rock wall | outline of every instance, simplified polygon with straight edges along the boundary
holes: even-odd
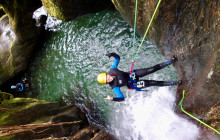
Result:
[[[113,9],[114,7],[110,0],[104,0],[106,1],[100,0],[65,0],[67,1],[59,0],[42,0],[43,5],[47,11],[52,17],[57,17],[55,18],[60,19],[63,21],[68,21],[85,14],[99,12],[103,10],[109,9]]]
[[[220,11],[219,13],[220,4],[220,0],[196,0],[192,1],[178,0],[162,0],[152,25],[148,34],[147,39],[153,42],[158,48],[161,53],[168,59],[175,55],[178,59],[178,62],[174,64],[179,76],[183,83],[182,85],[178,87],[177,95],[177,104],[178,104],[182,96],[183,90],[186,90],[187,95],[183,103],[185,109],[190,112],[209,123],[210,124],[219,124],[219,119],[208,119],[207,116],[212,109],[220,106],[220,68],[220,52],[220,42],[219,38],[220,34]],[[158,0],[138,0],[137,25],[137,32],[142,35],[143,35],[145,31],[156,6]],[[137,0],[112,0],[118,10],[126,21],[132,26],[134,25],[135,1]],[[177,106],[177,112],[181,113],[180,107]],[[218,111],[216,115],[220,118],[220,112]]]
[[[1,85],[9,79],[23,70],[25,70],[27,66],[32,52],[41,34],[42,29],[35,26],[35,22],[32,18],[33,13],[36,9],[40,7],[41,3],[40,0],[29,1],[27,0],[20,1],[8,0],[0,0],[0,4],[7,16],[3,16],[0,20],[0,73],[1,71],[0,78],[0,85]]]
[[[0,17],[2,17],[5,13],[3,10],[2,6],[0,6]]]

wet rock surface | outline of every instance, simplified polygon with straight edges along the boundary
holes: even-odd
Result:
[[[111,1],[111,0],[104,1],[102,0],[69,0],[65,1],[61,0],[42,0],[43,5],[47,11],[51,16],[55,17],[64,21],[67,21],[72,20],[82,15],[86,15],[84,14],[99,12],[103,10],[109,9],[113,9],[114,7]]]
[[[1,43],[0,50],[0,85],[1,85],[9,79],[11,78],[20,72],[26,69],[27,65],[28,65],[29,59],[35,46],[39,40],[39,38],[41,34],[42,29],[35,26],[35,22],[32,18],[32,14],[41,4],[39,0],[30,1],[26,0],[22,1],[9,1],[1,0],[0,3],[3,9],[6,14],[6,16],[1,17],[0,24],[0,45]]]
[[[186,1],[182,0],[178,1],[174,0],[166,0],[162,1],[156,15],[147,37],[150,40],[158,47],[160,52],[168,59],[175,55],[179,60],[174,65],[179,75],[179,79],[183,81],[182,85],[178,87],[177,95],[177,105],[181,99],[183,90],[186,90],[187,95],[183,101],[183,105],[186,110],[192,113],[210,124],[210,120],[204,116],[219,104],[220,94],[219,55],[220,57],[219,51],[220,43],[219,39],[220,31],[220,12],[219,14],[220,1],[215,0],[207,1],[206,0],[200,1]],[[137,22],[137,30],[139,34],[143,35],[149,22],[158,1],[152,0],[148,1],[140,0],[138,1]],[[134,25],[135,0],[126,1],[120,0],[113,0],[115,6],[127,22],[132,26]],[[219,130],[219,120],[215,120],[216,124],[214,127]],[[177,106],[177,112],[181,113],[179,106]],[[213,114],[220,114],[220,112],[218,111]]]
[[[14,98],[11,94],[0,92],[0,125],[1,123],[0,130],[0,139],[44,139],[53,138],[53,139],[57,138],[74,139],[83,140],[88,139],[92,139],[102,140],[104,139],[109,140],[112,136],[92,126],[90,126],[84,113],[77,107],[73,105],[67,106],[63,106],[65,107],[60,106],[58,102],[50,103],[43,100],[39,100],[30,98]]]

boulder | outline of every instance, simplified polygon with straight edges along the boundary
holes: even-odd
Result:
[[[65,106],[60,106],[58,102],[51,103],[41,100],[30,98],[15,98],[9,93],[0,92],[0,139],[31,139],[29,138],[36,139],[50,139],[50,138],[54,139],[58,138],[61,139],[65,137],[69,137],[71,139],[85,140],[86,139],[93,138],[97,140],[102,140],[104,139],[109,140],[112,136],[102,131],[95,127],[89,125],[85,114],[77,107],[73,105]]]

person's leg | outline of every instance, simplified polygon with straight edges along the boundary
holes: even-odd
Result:
[[[177,61],[177,58],[175,57],[173,57],[169,60],[171,61],[168,61],[161,63],[149,68],[138,69],[136,70],[135,71],[136,76],[141,77],[145,76],[154,72],[160,70],[169,65],[170,65],[176,61]]]
[[[156,65],[152,67],[148,68],[139,69],[135,70],[135,74],[139,77],[142,77],[152,73],[156,71],[160,70],[169,65],[173,62],[171,61],[166,61],[168,62],[164,62]]]
[[[143,88],[153,86],[168,86],[177,85],[181,85],[181,81],[162,81],[148,80],[141,80],[137,82],[137,87],[139,88]]]

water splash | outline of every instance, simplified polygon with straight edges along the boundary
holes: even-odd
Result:
[[[36,19],[37,23],[36,22],[36,26],[39,26],[37,27],[41,26],[40,20],[41,16],[45,16],[47,17],[46,24],[44,25],[46,30],[52,31],[56,31],[59,30],[59,26],[62,22],[62,20],[59,20],[54,17],[51,17],[47,12],[44,7],[43,5],[42,7],[38,8],[35,12],[34,10],[33,17],[31,18]]]
[[[145,92],[138,92],[126,93],[131,95],[124,103],[119,103],[114,106],[115,112],[112,112],[111,121],[111,125],[109,129],[120,139],[129,140],[162,140],[194,140],[198,138],[199,132],[199,128],[195,125],[186,119],[179,116],[174,112],[175,103],[175,99],[174,92],[167,87],[162,87],[153,91]]]

